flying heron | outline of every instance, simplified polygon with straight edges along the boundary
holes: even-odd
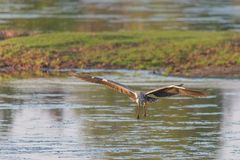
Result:
[[[186,96],[199,97],[207,96],[207,94],[203,92],[187,89],[183,87],[183,84],[177,85],[172,85],[166,86],[159,88],[146,92],[138,91],[134,91],[123,85],[119,83],[109,80],[97,77],[87,75],[83,75],[75,73],[76,72],[71,72],[70,75],[92,83],[102,84],[113,89],[117,90],[117,91],[127,95],[133,101],[137,103],[137,118],[139,119],[140,117],[141,107],[143,107],[144,113],[144,117],[146,117],[147,113],[147,106],[145,106],[149,103],[152,103],[157,101],[159,97],[164,97],[176,95],[178,94]]]

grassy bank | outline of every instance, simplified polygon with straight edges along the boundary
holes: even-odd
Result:
[[[188,31],[184,32],[176,31],[147,31],[145,32],[116,32],[94,33],[77,33],[71,32],[42,34],[25,37],[18,37],[0,41],[0,69],[3,71],[28,71],[35,72],[45,68],[54,68],[58,69],[67,68],[118,68],[141,69],[145,69],[161,71],[165,74],[170,74],[190,76],[195,76],[228,75],[240,75],[240,33],[230,32],[196,32]]]

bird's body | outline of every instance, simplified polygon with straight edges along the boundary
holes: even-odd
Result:
[[[140,105],[142,106],[147,103],[147,102],[144,92],[138,91],[140,92],[136,92],[136,98],[135,102]]]
[[[116,90],[124,94],[128,95],[130,99],[136,103],[137,103],[137,118],[141,117],[140,116],[140,107],[144,107],[144,116],[146,116],[146,112],[147,110],[146,105],[149,103],[156,102],[160,96],[161,97],[172,96],[178,94],[188,96],[199,97],[208,95],[204,93],[199,91],[190,90],[183,87],[182,88],[183,84],[177,85],[172,85],[159,88],[152,90],[148,92],[136,91],[134,91],[123,85],[119,83],[110,80],[104,79],[97,77],[89,76],[78,74],[74,72],[71,72],[70,75],[81,79],[89,82],[101,84]]]

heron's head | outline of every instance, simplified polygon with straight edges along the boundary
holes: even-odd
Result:
[[[139,92],[141,93],[137,94],[136,102],[139,106],[143,106],[145,103],[145,96],[143,92]]]

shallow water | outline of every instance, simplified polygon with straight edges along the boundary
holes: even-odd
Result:
[[[178,96],[166,98],[162,98],[160,102],[151,105],[148,110],[148,117],[136,120],[135,105],[125,96],[102,86],[88,83],[75,78],[44,78],[18,79],[7,81],[2,81],[0,85],[0,159],[9,160],[46,160],[61,159],[65,160],[80,159],[196,159],[237,159],[240,155],[240,149],[239,145],[240,139],[240,110],[239,106],[240,96],[240,80],[218,79],[191,79],[171,77],[163,77],[142,71],[124,71],[118,70],[116,74],[105,74],[104,77],[121,82],[135,89],[140,89],[146,91],[163,85],[184,83],[186,87],[207,91],[210,95],[205,98],[193,98]]]
[[[35,1],[17,0],[12,1],[6,0],[0,0],[0,28],[8,28],[41,31],[106,31],[127,30],[164,29],[186,30],[190,29],[203,30],[240,30],[240,0],[184,0],[136,0],[83,0],[33,0]]]

